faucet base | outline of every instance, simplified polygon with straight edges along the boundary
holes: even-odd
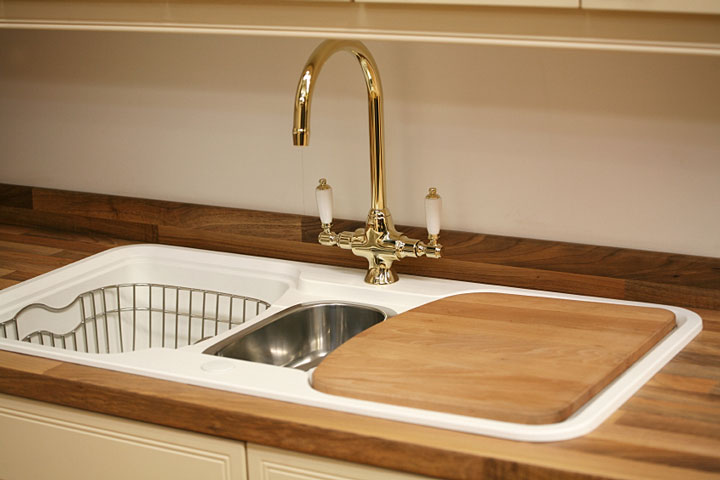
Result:
[[[410,238],[395,229],[390,212],[386,209],[371,209],[369,213],[365,228],[337,233],[332,231],[332,223],[323,223],[318,239],[319,243],[325,246],[337,246],[341,248],[350,250],[356,255],[366,258],[368,262],[368,270],[365,277],[365,282],[374,285],[388,285],[396,282],[399,278],[392,270],[393,262],[409,257],[416,258],[423,256],[431,258],[441,258],[442,245],[437,242],[437,236],[431,238],[430,244],[426,244],[419,240]]]
[[[397,275],[394,273],[392,269],[384,266],[378,266],[369,268],[365,276],[365,282],[370,284],[377,285],[388,285],[396,282],[398,279]]]

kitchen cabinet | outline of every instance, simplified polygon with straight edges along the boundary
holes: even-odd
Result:
[[[427,4],[440,6],[459,5],[493,6],[498,7],[528,7],[533,8],[544,7],[567,8],[580,8],[588,10],[615,10],[645,12],[701,13],[702,14],[720,14],[720,2],[716,0],[539,0],[535,1],[531,0],[353,0],[359,3],[384,3],[407,4]]]
[[[0,394],[0,477],[4,480],[98,480],[153,480],[167,478],[176,480],[326,480],[330,478],[337,480],[421,480],[425,477],[251,444],[246,447],[243,442],[194,433]]]
[[[303,454],[248,443],[247,447],[249,480],[375,480],[379,479],[388,480],[428,480],[430,478],[382,469]]]
[[[156,2],[77,0],[3,0],[0,10],[0,28],[165,32],[181,33],[359,39],[517,46],[711,55],[720,55],[720,15],[689,15],[656,13],[662,11],[709,13],[720,13],[720,3],[716,0],[516,0],[393,0],[325,1],[321,2],[283,1],[204,2],[199,0]],[[563,8],[521,8],[538,6]]]
[[[245,448],[243,443],[54,405],[4,395],[0,395],[0,477],[4,480],[55,480],[72,479],[135,480],[171,478],[175,480],[247,480]]]

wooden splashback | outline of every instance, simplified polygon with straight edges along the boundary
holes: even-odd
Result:
[[[314,388],[326,393],[398,405],[527,424],[543,424],[563,421],[626,369],[675,327],[675,318],[672,312],[662,309],[493,293],[474,293],[454,296],[432,302],[394,317],[356,336],[326,357],[313,374]]]
[[[439,261],[424,258],[394,263],[400,275],[411,274],[475,282],[690,307],[720,309],[720,258],[713,258],[559,242],[442,230],[443,259]],[[0,223],[36,228],[59,230],[102,240],[157,243],[295,260],[366,269],[367,261],[344,250],[324,247],[316,242],[321,225],[316,217],[154,200],[0,184]],[[336,231],[351,230],[363,226],[365,222],[334,219]],[[426,234],[424,227],[399,227],[409,236],[422,239]],[[12,275],[15,280],[29,279],[32,272],[20,270]],[[25,241],[35,245],[46,241],[27,234]]]

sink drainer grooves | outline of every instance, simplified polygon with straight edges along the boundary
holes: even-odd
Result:
[[[0,323],[0,337],[80,352],[93,353],[119,353],[155,347],[174,348],[190,345],[224,332],[256,316],[271,305],[267,302],[256,298],[220,292],[169,285],[150,283],[129,283],[106,286],[82,293],[65,307],[57,308],[41,303],[30,304],[20,309],[12,319]],[[54,331],[32,326],[35,317],[53,315]]]

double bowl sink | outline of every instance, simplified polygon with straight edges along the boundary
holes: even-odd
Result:
[[[351,337],[391,316],[451,295],[475,292],[490,292],[642,306],[646,304],[455,281],[405,276],[398,283],[382,287],[367,285],[357,270],[157,245],[136,245],[112,249],[0,291],[0,349],[145,376],[340,411],[522,441],[556,441],[580,436],[596,428],[701,331],[702,321],[695,313],[678,307],[651,305],[673,311],[678,326],[627,370],[565,421],[542,425],[529,425],[394,405],[322,393],[312,387],[312,370],[327,354]]]

